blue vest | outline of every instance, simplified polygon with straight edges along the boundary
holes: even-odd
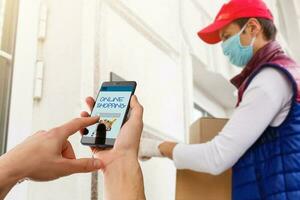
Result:
[[[300,86],[299,81],[299,76],[292,73],[287,68],[277,64],[271,64],[270,63],[262,66],[246,80],[246,87],[250,84],[254,77],[265,67],[272,67],[282,72],[292,84],[294,93],[290,111],[283,123],[277,127],[268,126],[259,139],[255,143],[239,160],[233,167],[232,184],[232,200],[239,200],[300,200],[300,107],[298,90]],[[264,114],[262,110],[261,114]]]

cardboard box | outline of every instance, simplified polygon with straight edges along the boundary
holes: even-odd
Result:
[[[226,123],[227,123],[228,119],[220,118],[200,118],[200,119],[193,123],[190,128],[190,138],[189,142],[190,144],[199,143],[204,143],[211,140],[212,139],[222,130]]]
[[[231,200],[231,170],[228,170],[220,175],[215,176],[208,174],[195,172],[188,170],[177,170],[176,189],[176,200]],[[201,118],[192,125],[190,129],[190,144],[203,143],[208,141],[215,137],[222,129],[228,120],[227,119],[205,118]]]

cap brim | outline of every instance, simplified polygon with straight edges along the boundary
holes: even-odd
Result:
[[[219,21],[215,22],[203,29],[198,32],[198,36],[205,42],[209,44],[215,44],[221,41],[221,39],[219,33],[220,30],[227,25],[231,23],[232,20],[222,20],[224,21]]]

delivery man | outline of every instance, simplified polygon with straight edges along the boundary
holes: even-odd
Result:
[[[276,28],[273,22],[273,17],[270,11],[262,0],[231,0],[222,7],[212,24],[201,30],[198,34],[203,41],[209,44],[214,44],[221,42],[224,55],[228,57],[231,63],[244,69],[230,81],[238,90],[238,99],[235,111],[225,127],[214,139],[206,143],[189,145],[145,139],[141,141],[140,157],[164,156],[174,160],[175,166],[179,169],[188,169],[217,175],[232,167],[233,171],[232,195],[233,199],[241,200],[250,199],[265,199],[269,200],[290,199],[300,199],[300,68],[298,64],[286,55],[281,47],[275,40]]]

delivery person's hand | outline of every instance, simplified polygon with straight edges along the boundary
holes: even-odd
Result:
[[[161,140],[157,139],[147,138],[142,138],[140,144],[139,155],[139,159],[143,161],[148,160],[153,157],[167,157],[171,159],[173,159],[173,151],[175,147],[177,144],[176,142],[166,141]]]
[[[150,159],[153,157],[162,157],[162,155],[159,149],[160,144],[164,143],[163,142],[163,140],[149,138],[143,137],[141,139],[139,151],[139,159],[143,161],[145,161]]]

